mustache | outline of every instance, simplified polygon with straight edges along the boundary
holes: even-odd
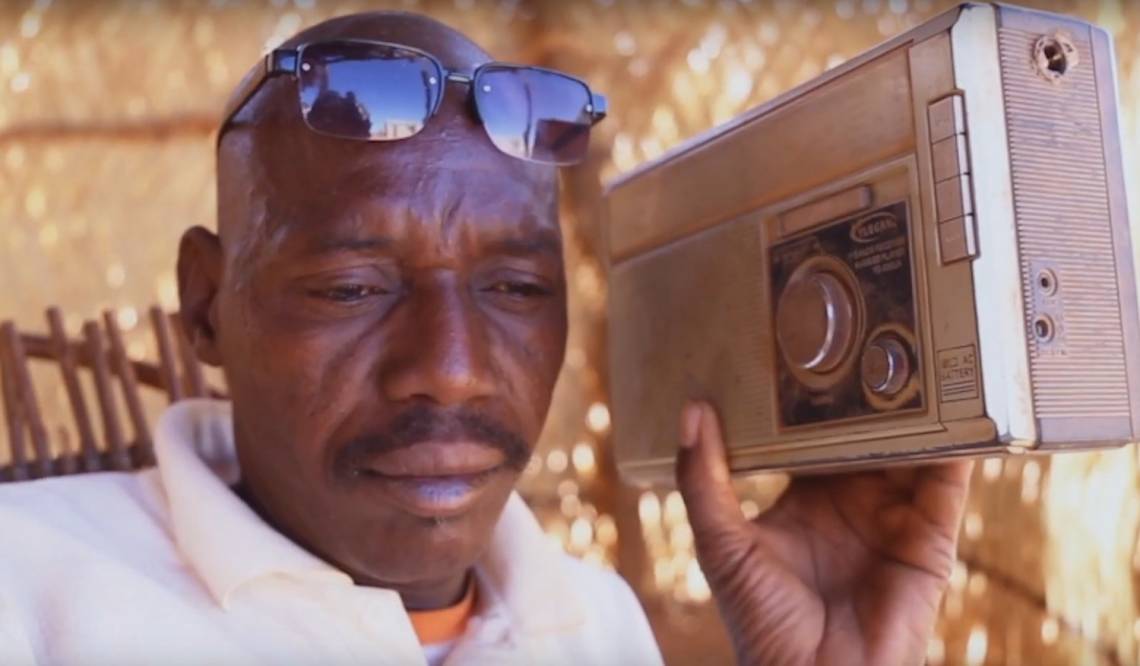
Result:
[[[499,450],[505,455],[505,466],[520,472],[526,467],[531,455],[530,447],[522,436],[491,416],[466,408],[439,410],[424,403],[409,408],[396,416],[383,432],[371,433],[351,440],[338,455],[343,469],[354,469],[371,457],[430,441],[466,441],[477,442]]]

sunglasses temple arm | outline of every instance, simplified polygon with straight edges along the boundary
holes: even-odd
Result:
[[[608,102],[606,97],[599,93],[591,93],[590,98],[591,112],[592,123],[597,123],[606,117],[608,109]]]
[[[227,104],[219,130],[217,140],[219,141],[234,118],[258,91],[268,78],[281,74],[294,73],[297,65],[298,53],[297,49],[275,49],[266,55],[243,79],[239,84],[238,88]]]

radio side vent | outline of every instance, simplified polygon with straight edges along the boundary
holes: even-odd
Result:
[[[1037,419],[1129,417],[1130,411],[1118,287],[1097,89],[1087,26],[1057,32],[1069,51],[1069,61],[1056,64],[1061,75],[1052,81],[1036,59],[1054,36],[1006,26],[999,29],[1002,76],[1028,340],[1033,401]]]

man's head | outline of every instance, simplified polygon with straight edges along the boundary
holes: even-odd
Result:
[[[187,232],[180,247],[179,272],[183,321],[201,360],[223,367],[234,406],[234,424],[244,490],[265,517],[294,540],[365,583],[397,588],[411,607],[437,605],[479,556],[541,429],[564,352],[567,327],[555,169],[507,156],[493,146],[471,109],[467,85],[448,83],[441,107],[418,135],[394,142],[372,142],[330,138],[305,128],[294,81],[284,76],[266,82],[220,141],[218,161],[219,234],[198,227]],[[408,14],[378,13],[337,18],[301,32],[289,44],[341,38],[378,40],[411,46],[433,54],[449,69],[470,70],[490,58],[466,37],[432,20]]]

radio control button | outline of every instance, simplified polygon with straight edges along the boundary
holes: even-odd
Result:
[[[911,373],[909,356],[903,343],[892,336],[879,336],[867,345],[861,360],[861,372],[864,383],[873,393],[886,396],[891,396],[899,392],[909,381]]]
[[[778,340],[788,362],[803,370],[821,374],[834,370],[848,354],[853,343],[856,315],[854,303],[848,290],[837,276],[823,271],[810,273],[786,286],[779,302],[776,321]]]
[[[935,184],[935,194],[938,222],[944,222],[972,214],[972,195],[970,177],[966,175],[961,175]]]
[[[966,259],[977,257],[977,248],[973,217],[971,214],[963,217],[938,224],[938,237],[941,261],[943,265]]]
[[[932,143],[965,132],[965,113],[962,96],[956,94],[942,99],[929,105],[928,114],[930,140]]]
[[[940,182],[969,172],[965,135],[957,135],[937,142],[932,145],[932,169],[935,182]]]

